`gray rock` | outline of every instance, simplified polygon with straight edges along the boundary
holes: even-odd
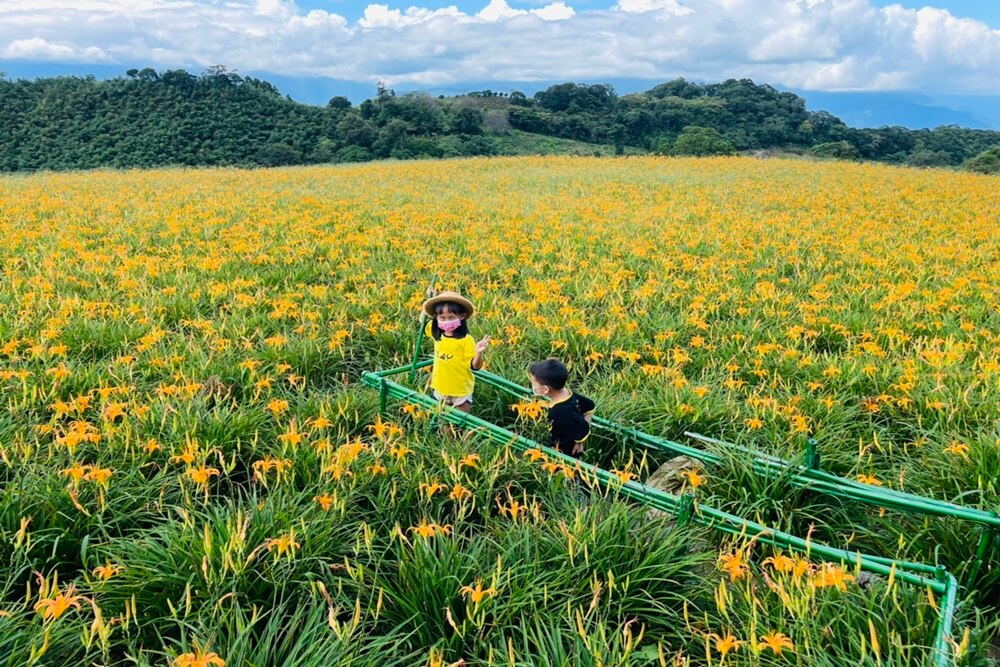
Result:
[[[678,456],[667,461],[649,476],[645,482],[646,485],[661,491],[675,495],[679,495],[686,482],[683,474],[689,471],[698,470],[703,466],[697,461],[685,456]],[[646,515],[650,517],[661,516],[670,516],[670,513],[655,509],[650,509]]]

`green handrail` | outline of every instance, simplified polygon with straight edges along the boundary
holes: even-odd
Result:
[[[885,576],[894,572],[897,579],[910,584],[924,586],[943,597],[934,647],[936,666],[945,667],[951,664],[950,641],[957,597],[957,581],[944,567],[933,568],[934,578],[922,576],[930,573],[931,567],[925,564],[894,560],[840,549],[772,529],[740,517],[695,503],[689,519],[725,533],[745,536],[752,532],[757,541],[808,555],[815,554],[829,561],[855,562],[860,569]],[[380,391],[380,407],[384,410],[387,397],[408,402],[429,409],[437,409],[442,419],[459,426],[475,428],[499,444],[512,446],[519,450],[540,449],[549,457],[577,467],[606,488],[611,488],[646,506],[679,514],[689,505],[689,499],[669,494],[635,481],[622,482],[616,475],[591,464],[587,464],[470,414],[444,406],[427,395],[410,389],[386,378],[404,371],[410,367],[402,367],[388,371],[363,373],[362,382]],[[413,369],[428,365],[430,361],[412,365]],[[477,372],[481,377],[488,374]]]
[[[759,452],[746,447],[696,434],[686,431],[688,437],[751,455],[753,468],[757,473],[790,472],[789,480],[798,485],[843,498],[849,498],[870,504],[935,516],[954,518],[977,523],[996,529],[1000,528],[1000,517],[995,513],[967,507],[892,489],[865,484]],[[591,420],[595,426],[632,437],[638,443],[652,449],[690,457],[707,464],[720,465],[726,461],[721,456],[693,447],[648,434],[633,428],[596,416]],[[519,396],[531,396],[532,390],[485,371],[475,371],[476,376],[491,385]]]
[[[949,516],[995,528],[1000,528],[1000,518],[996,513],[958,505],[944,501],[888,488],[871,485],[839,476],[809,466],[798,464],[775,457],[767,456],[767,465],[774,467],[788,468],[796,471],[799,478],[805,481],[812,481],[818,485],[831,484],[843,489],[864,494],[875,494],[883,498],[892,498],[902,502],[911,502],[925,507],[924,513],[939,516]],[[686,436],[704,442],[751,454],[763,461],[765,456],[743,446],[690,432],[685,432]]]
[[[426,320],[427,318],[426,312],[421,311],[419,328],[417,334],[413,358],[410,367],[409,381],[412,383],[415,378],[422,342],[425,335]],[[429,287],[426,293],[430,299],[435,289],[437,278],[436,274],[432,279]]]

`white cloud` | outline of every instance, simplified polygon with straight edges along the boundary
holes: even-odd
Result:
[[[285,19],[297,13],[297,9],[293,3],[282,0],[255,0],[254,9],[254,13],[261,16],[270,17],[280,19]]]
[[[617,10],[629,13],[666,12],[675,15],[684,15],[693,13],[692,9],[683,5],[677,0],[619,0],[613,8]]]
[[[9,43],[1,52],[4,58],[15,60],[35,60],[65,62],[100,62],[107,61],[108,57],[102,49],[93,46],[81,47],[71,45],[49,42],[41,38],[33,37],[25,39],[15,40]]]
[[[530,9],[513,8],[507,0],[482,0],[480,11],[371,3],[357,23],[322,9],[305,12],[292,0],[22,0],[0,3],[0,54],[4,59],[117,63],[124,69],[135,66],[199,68],[221,63],[241,71],[254,70],[289,75],[320,75],[359,81],[385,80],[392,85],[531,80],[605,80],[613,78],[672,78],[680,75],[704,81],[747,76],[763,82],[807,89],[836,90],[920,89],[939,92],[994,93],[1000,88],[1000,32],[978,21],[957,18],[942,9],[909,10],[897,5],[877,9],[869,0],[619,0],[609,9],[583,9],[583,0],[532,0]]]
[[[475,16],[479,19],[490,22],[497,22],[519,16],[533,15],[547,21],[564,20],[571,18],[575,15],[575,10],[561,1],[546,5],[537,9],[523,10],[511,8],[505,0],[490,0],[489,4]]]
[[[560,1],[550,4],[538,9],[528,10],[533,14],[545,20],[551,21],[560,20],[566,20],[572,18],[576,13],[573,8]]]
[[[397,9],[390,9],[386,4],[373,4],[366,7],[363,17],[359,20],[358,25],[363,28],[383,28],[387,27],[398,29],[418,24],[435,18],[444,17],[459,20],[467,17],[454,6],[436,10],[417,7],[410,7],[404,13]]]

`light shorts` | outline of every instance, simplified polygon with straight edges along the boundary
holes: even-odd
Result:
[[[433,390],[433,395],[435,399],[440,401],[447,405],[454,407],[460,406],[467,402],[472,405],[473,400],[472,395],[462,396],[447,396],[440,394],[437,390]]]

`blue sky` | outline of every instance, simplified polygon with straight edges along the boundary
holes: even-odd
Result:
[[[883,1],[872,3],[880,7],[884,7],[890,4],[901,4],[904,8],[917,9],[928,5],[946,9],[956,17],[976,19],[994,28],[1000,28],[1000,3],[996,0],[940,0],[936,2],[923,2],[903,1],[891,2]]]
[[[1000,0],[940,0],[888,2],[877,0],[406,0],[0,0],[0,70],[22,77],[47,75],[64,68],[120,73],[132,67],[183,68],[196,72],[220,64],[243,73],[268,74],[296,85],[311,80],[346,82],[370,90],[379,80],[399,89],[452,90],[468,85],[581,81],[660,81],[682,77],[704,82],[743,77],[789,89],[833,93],[904,93],[909,95],[983,97],[1000,95]]]
[[[929,2],[905,0],[899,1],[878,0],[872,4],[878,7],[884,7],[891,4],[899,4],[906,8],[919,9],[925,6],[930,6],[946,9],[956,17],[976,19],[996,28],[1000,28],[1000,0],[941,0]],[[356,21],[362,17],[365,9],[371,3],[354,0],[299,0],[298,5],[306,10],[314,9],[335,12],[352,21]],[[479,3],[468,0],[426,0],[418,2],[393,3],[388,0],[382,0],[380,4],[386,4],[401,9],[415,4],[432,9],[439,9],[455,5],[459,10],[469,14],[477,12],[484,3]],[[572,3],[577,10],[594,9],[608,9],[616,3],[606,0],[584,0]],[[513,7],[527,7],[545,4],[536,0],[516,0],[509,3]]]

